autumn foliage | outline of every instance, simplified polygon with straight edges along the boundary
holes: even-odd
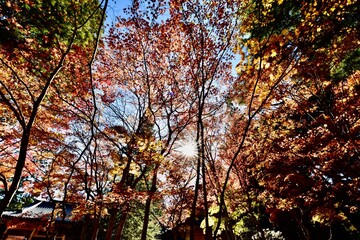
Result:
[[[22,191],[33,198],[41,198],[60,203],[56,214],[65,220],[65,206],[69,203],[74,205],[72,221],[86,222],[83,239],[146,239],[186,237],[192,240],[203,233],[205,239],[340,239],[357,239],[360,234],[359,194],[360,150],[360,76],[359,7],[356,1],[304,1],[290,0],[200,1],[132,1],[117,17],[115,22],[105,21],[106,15],[112,19],[111,9],[118,3],[110,1],[4,1],[0,3],[0,156],[1,212],[18,205]]]

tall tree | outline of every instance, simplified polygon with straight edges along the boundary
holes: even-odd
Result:
[[[248,125],[252,134],[245,139],[234,166],[236,170],[236,162],[242,163],[242,173],[248,181],[246,185],[259,195],[258,199],[266,205],[273,221],[286,217],[290,217],[299,230],[292,233],[287,231],[288,237],[293,239],[304,238],[308,239],[334,236],[330,228],[316,236],[311,219],[323,225],[342,219],[348,227],[354,228],[352,221],[347,219],[356,219],[354,208],[350,218],[344,215],[350,211],[341,207],[344,203],[336,198],[341,195],[343,181],[349,181],[350,186],[357,180],[353,172],[345,166],[358,157],[358,143],[351,135],[357,131],[358,118],[351,113],[358,103],[355,99],[358,74],[357,75],[358,27],[359,21],[354,17],[359,11],[358,5],[354,2],[331,1],[324,3],[313,1],[305,3],[296,1],[249,1],[244,15],[242,29],[244,33],[241,41],[245,46],[240,48],[245,61],[239,65],[239,74],[238,89],[245,89],[249,86],[253,87],[253,95],[246,97],[245,92],[239,95],[238,102],[250,103],[249,112],[258,113],[255,120],[253,113],[247,116],[253,123]],[[345,200],[350,207],[356,202],[357,194],[352,194]],[[286,75],[284,69],[291,59],[296,63]],[[254,82],[249,81],[254,71],[257,75]],[[345,101],[349,106],[348,110],[342,107]],[[355,190],[346,190],[350,193]],[[335,177],[339,175],[348,177]]]
[[[84,79],[78,76],[72,77],[71,70],[79,71],[82,66],[75,65],[74,56],[83,56],[90,61],[96,40],[99,36],[96,26],[101,25],[100,16],[101,4],[96,1],[81,1],[74,3],[66,1],[50,2],[37,1],[23,2],[1,1],[1,7],[2,15],[1,30],[5,37],[1,42],[1,80],[0,84],[1,110],[7,120],[1,124],[11,130],[13,134],[1,138],[1,144],[7,148],[5,164],[2,168],[2,181],[4,192],[4,197],[1,201],[0,212],[4,211],[12,199],[21,179],[24,167],[29,158],[35,158],[35,153],[30,150],[46,138],[51,141],[52,136],[59,136],[62,128],[66,127],[66,121],[60,117],[61,111],[56,111],[62,104],[57,95],[66,92],[71,95],[73,90],[82,91],[87,94],[90,86],[86,86]],[[78,88],[77,84],[83,87]],[[50,141],[48,147],[52,145]]]
[[[230,38],[236,21],[226,21],[232,18],[224,13],[234,11],[231,7],[220,4],[211,7],[206,4],[200,7],[196,4],[187,3],[183,5],[175,1],[166,6],[159,3],[138,5],[134,2],[133,6],[128,10],[131,16],[128,20],[121,18],[116,28],[110,30],[110,35],[106,44],[109,48],[105,48],[101,66],[105,69],[111,69],[103,79],[107,82],[111,80],[119,87],[109,92],[110,89],[104,90],[105,96],[111,102],[119,96],[115,101],[122,102],[135,103],[133,109],[126,106],[128,114],[118,115],[118,121],[126,127],[128,116],[133,116],[134,121],[141,123],[143,118],[147,117],[152,122],[155,140],[162,142],[161,156],[166,156],[173,147],[176,140],[187,126],[193,125],[187,131],[193,131],[198,132],[196,141],[201,142],[202,153],[204,150],[205,139],[203,135],[205,118],[209,122],[212,115],[219,110],[224,102],[219,85],[231,80],[228,50],[230,45]],[[156,161],[152,171],[152,178],[149,182],[149,196],[147,200],[143,233],[143,240],[146,236],[146,227],[152,196],[157,191],[159,170],[166,175],[166,165]],[[200,162],[197,175],[199,182],[195,185],[196,192],[206,190],[200,188],[201,171],[205,174],[205,158],[203,154],[197,158]],[[217,14],[219,9],[219,21],[206,24],[205,13]],[[195,197],[193,206],[197,207],[199,199]],[[166,8],[169,9],[170,16],[166,15]],[[196,19],[195,24],[191,19]],[[149,7],[145,11],[143,7]],[[195,15],[201,12],[201,16]],[[203,198],[207,199],[206,193]]]

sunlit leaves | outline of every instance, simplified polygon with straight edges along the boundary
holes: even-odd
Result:
[[[64,1],[24,1],[20,2],[2,1],[1,6],[1,32],[5,37],[1,39],[0,61],[1,75],[0,85],[1,109],[5,109],[7,118],[12,118],[11,124],[3,124],[11,130],[12,154],[6,157],[11,164],[0,169],[1,173],[10,172],[14,175],[5,175],[11,183],[10,188],[5,189],[5,195],[1,203],[1,212],[5,209],[17,188],[22,176],[29,176],[29,180],[37,183],[43,180],[42,184],[46,186],[46,190],[41,186],[34,188],[43,191],[47,191],[50,198],[54,197],[53,189],[61,192],[66,186],[66,181],[69,177],[64,174],[62,177],[54,174],[54,188],[50,189],[51,182],[49,178],[44,181],[44,175],[51,174],[55,167],[51,162],[62,157],[63,150],[67,147],[66,139],[70,129],[70,125],[78,115],[74,112],[82,112],[91,111],[91,104],[84,104],[84,98],[90,96],[89,90],[92,86],[85,79],[89,77],[87,72],[89,59],[96,35],[97,24],[99,24],[100,6],[98,2],[79,1],[75,3]],[[63,98],[64,94],[80,100],[81,104],[71,104],[67,99]],[[1,141],[1,146],[6,148],[9,142]],[[58,169],[58,174],[65,173],[65,169]]]
[[[21,3],[6,1],[2,3],[1,31],[5,37],[1,39],[0,104],[1,123],[0,154],[2,159],[0,180],[3,188],[7,188],[13,172],[23,132],[29,133],[27,123],[31,120],[31,134],[25,167],[28,178],[24,188],[48,198],[79,202],[77,214],[88,213],[96,220],[118,211],[118,205],[125,208],[123,215],[137,213],[126,208],[131,203],[159,202],[162,198],[164,211],[161,221],[172,227],[186,219],[190,214],[208,206],[209,229],[247,236],[267,228],[270,220],[279,224],[286,215],[304,232],[315,225],[344,224],[353,230],[358,212],[359,166],[359,75],[358,4],[354,1],[292,1],[288,0],[234,1],[171,1],[166,2],[148,1],[133,1],[126,11],[130,18],[118,18],[102,40],[96,64],[91,70],[88,66],[100,9],[98,2],[78,1],[26,1]],[[232,48],[239,57],[237,68],[238,78],[233,78],[231,70]],[[186,131],[195,132],[195,137],[187,138]]]
[[[240,183],[258,193],[259,200],[269,207],[270,220],[280,222],[284,212],[297,215],[300,210],[302,218],[311,223],[311,217],[323,219],[321,224],[332,224],[338,221],[348,224],[347,219],[353,219],[359,213],[350,212],[350,207],[344,207],[356,204],[355,190],[358,180],[350,166],[359,167],[354,161],[359,158],[356,148],[358,139],[352,134],[358,134],[357,100],[353,97],[358,95],[357,85],[358,77],[357,68],[359,43],[357,39],[359,22],[353,17],[359,10],[358,6],[351,1],[306,2],[285,1],[249,1],[242,6],[242,23],[239,44],[234,50],[242,56],[237,68],[239,79],[235,82],[232,103],[242,104],[244,108],[233,108],[231,112],[234,120],[231,130],[233,137],[228,143],[236,145],[236,140],[244,136],[236,129],[246,129],[244,113],[253,121],[248,126],[249,134],[246,138],[234,168]],[[348,198],[342,194],[347,191],[351,193]],[[343,197],[335,206],[333,202]],[[301,229],[311,228],[310,224]]]

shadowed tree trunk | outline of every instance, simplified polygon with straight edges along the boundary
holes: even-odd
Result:
[[[114,228],[116,220],[116,217],[119,211],[119,208],[116,206],[112,208],[110,212],[110,217],[107,230],[106,236],[106,240],[111,240],[112,235]]]
[[[120,218],[118,224],[117,231],[115,236],[115,240],[121,240],[123,230],[129,211],[129,207],[128,203],[125,203],[125,205],[122,210]]]
[[[149,195],[146,201],[145,207],[144,220],[142,232],[141,236],[141,240],[146,240],[147,236],[147,231],[150,217],[151,209],[151,204],[154,193],[155,194],[157,187],[157,173],[159,166],[159,164],[157,164],[154,170],[154,174],[152,180],[152,184],[149,193]]]

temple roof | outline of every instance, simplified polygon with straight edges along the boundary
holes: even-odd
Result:
[[[36,201],[36,202],[26,207],[25,207],[20,211],[5,211],[2,216],[3,217],[27,218],[30,219],[45,219],[43,218],[49,219],[54,209],[55,208],[56,208],[55,212],[57,213],[56,216],[55,220],[60,221],[62,220],[62,212],[61,203],[55,202],[40,201]],[[66,215],[64,220],[67,221],[71,221],[70,216],[71,218],[71,213],[73,209],[73,206],[69,204],[65,204],[65,211]]]

